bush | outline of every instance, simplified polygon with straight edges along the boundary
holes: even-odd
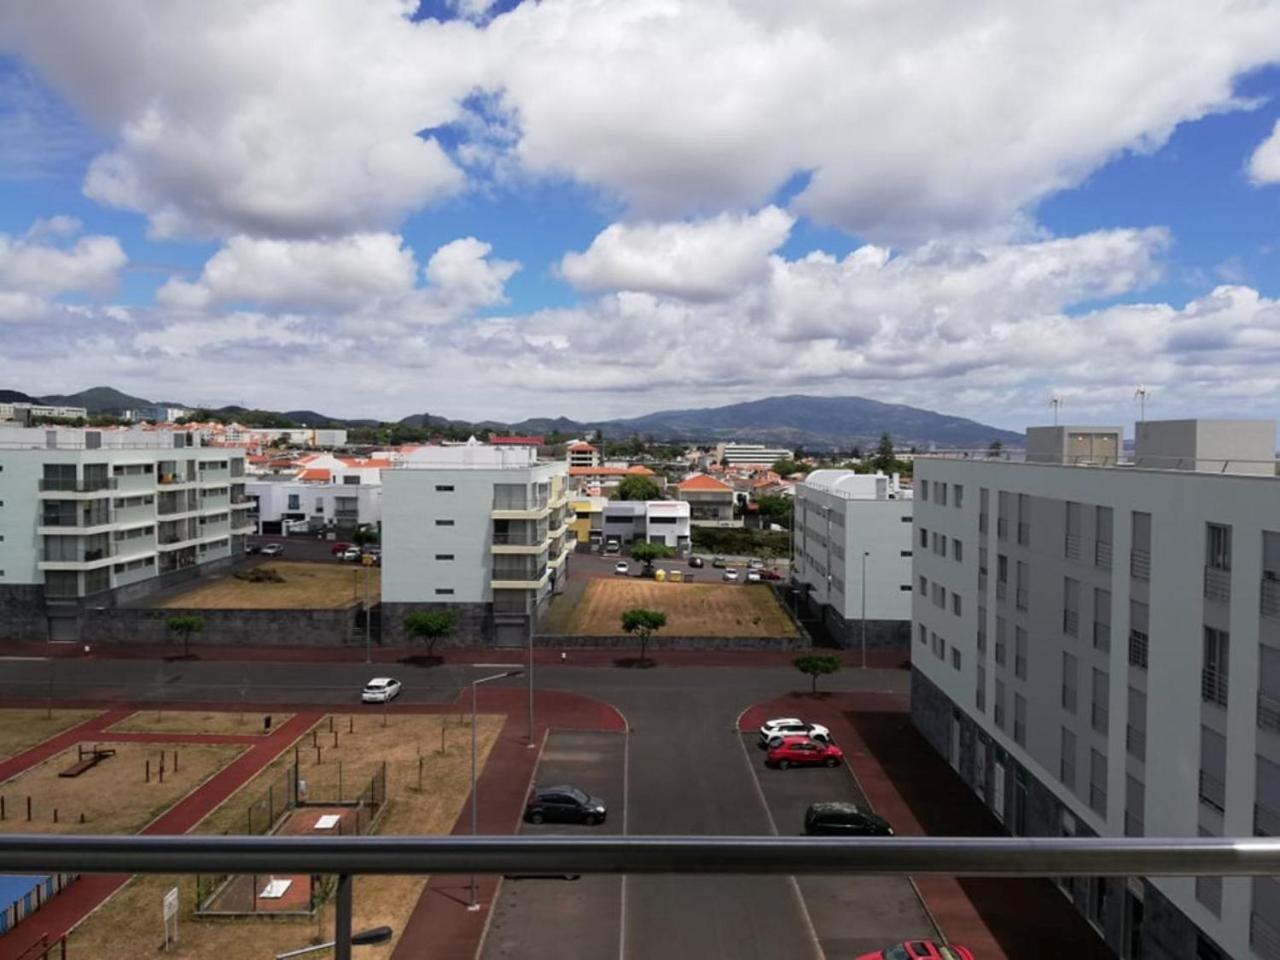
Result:
[[[758,556],[769,552],[775,556],[789,557],[790,549],[789,533],[774,531],[770,532],[736,528],[723,528],[692,526],[692,543],[695,548],[704,552],[746,556]]]
[[[234,572],[233,576],[242,581],[253,583],[283,583],[286,579],[274,568],[260,566],[248,569],[241,569]]]

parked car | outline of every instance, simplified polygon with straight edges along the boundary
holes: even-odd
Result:
[[[261,545],[253,543],[246,542],[244,546],[244,551],[246,555],[261,554]]]
[[[362,703],[376,703],[387,702],[398,696],[402,688],[401,682],[392,678],[381,677],[372,679],[365,686],[361,695]]]
[[[614,539],[605,543],[603,550],[603,555],[617,555],[620,551],[620,543]]]
[[[761,570],[764,566],[764,561],[758,558],[754,558],[749,560],[747,565],[750,570]]]
[[[820,724],[807,722],[797,718],[777,718],[766,721],[760,728],[760,745],[771,747],[780,744],[786,736],[800,736],[820,741],[829,742],[831,738],[829,729]]]
[[[277,543],[268,543],[261,546],[260,553],[265,556],[281,556],[284,552],[284,545]]]
[[[766,581],[779,581],[783,579],[783,576],[776,570],[763,570],[759,572],[759,579]]]
[[[629,573],[629,564],[625,561],[618,561],[614,566],[614,571],[615,575],[620,575],[627,576]]]
[[[722,577],[723,581],[734,582],[739,579],[739,572],[734,568],[725,568]]]
[[[887,821],[873,813],[862,809],[852,802],[815,802],[807,808],[804,818],[804,834],[811,835],[858,836],[894,836],[894,831]]]
[[[974,955],[968,948],[953,944],[941,944],[931,940],[908,941],[877,952],[860,955],[856,960],[975,960]]]
[[[361,552],[359,548],[354,546],[352,546],[344,550],[340,557],[343,561],[359,561],[361,557]]]
[[[704,561],[702,557],[696,556],[691,556],[688,561],[688,566],[692,568],[700,568],[704,567]]]
[[[529,823],[558,822],[580,823],[590,826],[605,822],[608,807],[603,799],[591,795],[569,784],[535,788],[526,804],[524,819]]]
[[[761,582],[761,574],[759,570],[751,569],[746,572],[746,578],[747,582]]]
[[[766,763],[784,770],[794,766],[812,766],[816,765],[835,767],[843,760],[843,751],[833,743],[815,740],[805,737],[785,737],[780,745],[770,748],[767,755]]]
[[[712,561],[712,566],[715,568],[725,568],[727,564],[726,558],[722,556],[715,556]]]
[[[334,556],[340,556],[346,551],[356,545],[350,542],[339,541],[332,544],[331,549],[331,554]]]

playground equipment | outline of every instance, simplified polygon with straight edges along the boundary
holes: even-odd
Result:
[[[73,778],[78,776],[105,760],[115,755],[116,750],[107,748],[102,748],[96,744],[91,748],[87,748],[83,745],[77,746],[78,759],[74,764],[59,773],[59,777]]]

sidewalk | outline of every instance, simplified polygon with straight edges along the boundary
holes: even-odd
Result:
[[[801,716],[827,725],[844,751],[846,760],[875,811],[890,821],[898,834],[906,836],[1006,836],[996,820],[911,724],[906,696],[880,693],[834,693],[816,698],[796,694],[753,706],[744,713],[739,724],[743,730],[755,729],[770,716]],[[967,947],[984,960],[1011,960],[1044,955],[1046,931],[1052,931],[1053,954],[1087,960],[1115,960],[1103,941],[1047,878],[957,878],[928,874],[915,879],[922,898],[947,938]]]
[[[242,785],[267,765],[322,717],[323,712],[297,713],[267,735],[256,737],[247,750],[141,830],[141,835],[174,835],[186,833]],[[53,942],[63,936],[130,879],[130,875],[87,875],[80,878],[0,939],[0,960],[17,960],[47,933]],[[7,761],[19,771],[41,761],[103,727],[119,721],[131,711],[109,711]],[[205,742],[243,743],[243,736],[200,735]],[[170,734],[148,734],[145,738],[158,742],[170,742]],[[52,746],[67,739],[65,746]]]

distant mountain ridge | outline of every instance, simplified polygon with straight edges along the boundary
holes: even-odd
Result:
[[[530,418],[516,423],[453,420],[425,413],[402,418],[398,423],[413,427],[432,427],[542,435],[553,433],[580,435],[599,430],[607,440],[641,436],[660,441],[708,442],[756,442],[776,446],[817,450],[843,449],[874,444],[887,431],[898,446],[976,447],[998,442],[1008,445],[1022,445],[1023,435],[967,419],[900,404],[889,404],[857,396],[837,397],[785,395],[709,408],[663,410],[638,417],[585,422],[563,417]],[[91,414],[116,413],[154,403],[102,385],[72,394],[41,397],[38,402],[85,407]],[[375,427],[384,421],[330,417],[312,410],[296,410],[277,414],[282,420],[302,426]],[[248,411],[238,406],[227,406],[211,412],[230,418]],[[0,391],[0,402],[7,397],[27,398],[19,391]]]

